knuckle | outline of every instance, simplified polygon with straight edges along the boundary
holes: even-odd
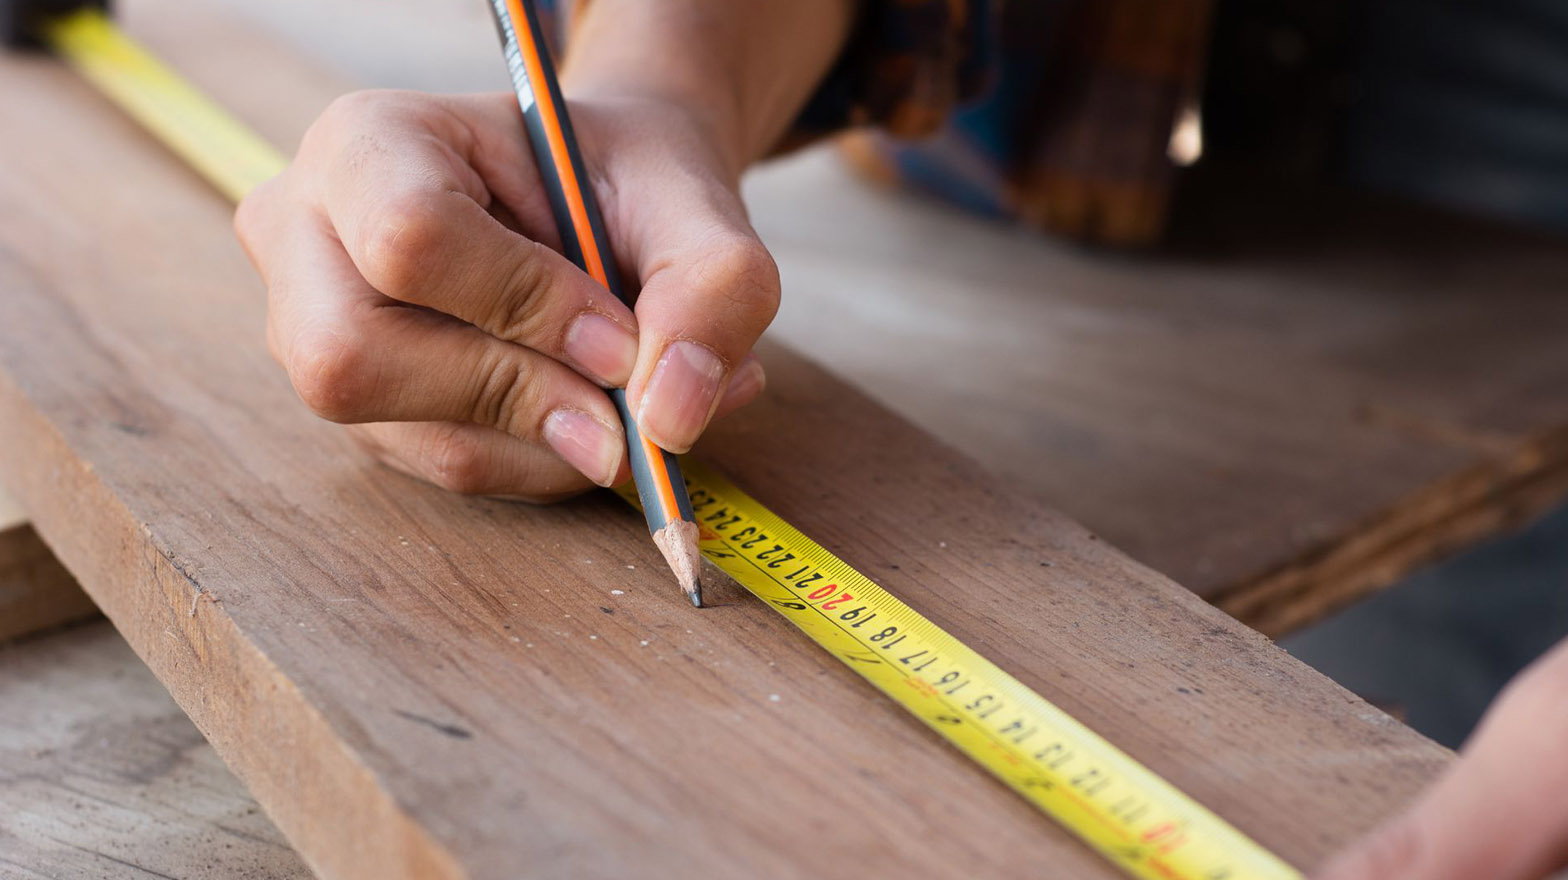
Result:
[[[298,396],[318,416],[336,422],[352,422],[358,419],[371,392],[374,379],[369,366],[370,353],[361,336],[349,328],[328,328],[309,332],[295,339],[289,351],[287,371]]]
[[[500,468],[488,449],[473,434],[468,426],[453,425],[431,433],[419,451],[419,458],[424,464],[423,472],[431,482],[445,490],[464,495],[483,495],[535,504],[551,504],[570,498],[581,491],[580,486],[562,484],[534,457],[524,457],[507,468]]]
[[[431,120],[442,118],[437,97],[416,92],[393,90],[361,90],[342,95],[331,102],[306,130],[301,140],[294,164],[327,175],[355,169],[368,157],[389,150],[388,134],[427,127]]]
[[[536,375],[516,358],[501,358],[482,373],[482,383],[474,399],[474,407],[471,417],[472,421],[519,436],[529,433],[528,426],[538,421],[529,417],[538,407]]]
[[[273,178],[255,187],[241,199],[237,206],[233,218],[233,229],[238,239],[247,250],[251,250],[255,235],[261,227],[261,217],[265,210],[266,203],[271,200],[272,194],[277,185],[277,178]]]
[[[429,276],[445,245],[446,232],[435,197],[428,193],[409,193],[392,197],[383,205],[371,211],[364,225],[360,246],[363,273],[370,284],[384,294],[399,298],[414,290]]]
[[[365,122],[373,120],[385,111],[385,92],[378,90],[358,90],[341,95],[330,102],[306,130],[301,140],[299,154],[305,156],[328,154],[343,136]]]
[[[324,159],[329,166],[356,162],[365,152],[385,150],[384,134],[389,131],[426,128],[434,122],[446,118],[441,97],[415,91],[391,89],[367,89],[347,93],[333,100],[311,124],[301,140],[299,155]]]
[[[257,185],[244,195],[236,207],[232,220],[233,232],[251,262],[265,275],[265,267],[277,249],[268,247],[268,238],[275,238],[281,220],[287,218],[291,210],[300,210],[302,206],[291,206],[286,188],[287,171]]]
[[[378,119],[395,112],[406,103],[406,94],[397,90],[381,89],[362,89],[346,93],[332,100],[323,111],[312,128],[334,128],[340,125],[356,126],[361,123]]]
[[[496,311],[487,330],[498,338],[515,343],[537,338],[544,330],[543,324],[547,311],[543,306],[548,294],[549,281],[547,263],[542,252],[546,246],[526,239],[500,295],[496,297]]]
[[[457,428],[436,432],[424,453],[434,483],[444,489],[461,494],[482,494],[491,490],[489,459],[482,448],[466,433]]]
[[[730,234],[712,241],[703,263],[698,282],[712,295],[724,298],[743,321],[754,326],[764,326],[772,320],[779,308],[781,284],[777,265],[765,246],[753,236]]]

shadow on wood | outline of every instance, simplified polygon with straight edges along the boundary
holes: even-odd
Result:
[[[33,528],[28,525],[20,505],[0,491],[0,642],[97,615],[97,608],[58,561]]]

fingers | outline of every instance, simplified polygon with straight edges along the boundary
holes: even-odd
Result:
[[[1494,880],[1536,880],[1568,865],[1568,764],[1562,745],[1568,741],[1568,644],[1566,640],[1512,683],[1493,706],[1458,761],[1410,810],[1353,847],[1315,876],[1319,880],[1467,880],[1481,876]]]
[[[777,311],[780,285],[777,269],[770,255],[748,226],[737,204],[725,204],[728,195],[717,195],[689,204],[676,203],[636,228],[641,237],[637,260],[643,284],[636,308],[640,329],[640,355],[627,393],[641,430],[660,447],[679,453],[689,450],[722,404],[732,408],[759,394],[765,382],[760,362],[746,357]]]
[[[750,353],[732,373],[713,415],[713,419],[720,419],[746,405],[762,393],[766,385],[766,375],[760,360],[755,353]]]
[[[501,431],[527,443],[546,446],[598,485],[611,485],[624,468],[625,438],[613,406],[603,391],[566,366],[538,352],[492,337],[471,325],[434,311],[409,307],[380,295],[365,284],[326,229],[307,223],[290,224],[271,248],[276,255],[269,268],[270,338],[301,399],[320,416],[339,422],[464,422]]]
[[[624,431],[601,386],[626,386],[642,428],[663,447],[685,452],[714,415],[742,406],[762,390],[766,378],[750,349],[778,307],[778,272],[748,224],[732,184],[717,178],[691,133],[656,106],[631,123],[630,106],[600,107],[604,155],[629,159],[591,175],[610,209],[623,269],[642,282],[638,311],[648,325],[548,245],[558,240],[512,101],[369,92],[340,101],[311,128],[291,169],[247,198],[236,215],[236,229],[270,289],[268,343],[308,406],[324,417],[344,423],[439,423],[362,429],[360,435],[380,437],[383,457],[426,479],[478,491],[534,496],[567,484],[536,454],[547,448],[595,483],[609,485],[626,474]],[[500,469],[492,478],[464,473],[476,460]]]
[[[430,423],[378,423],[350,426],[353,437],[379,460],[401,472],[454,492],[501,497],[538,503],[558,502],[594,485],[553,452],[491,428],[465,423]],[[620,482],[628,476],[624,468],[615,481]]]
[[[605,289],[555,251],[508,228],[490,212],[490,191],[471,163],[473,128],[452,124],[439,99],[421,97],[414,113],[399,94],[370,93],[337,112],[350,118],[336,125],[330,114],[323,124],[326,156],[317,183],[321,207],[361,276],[377,291],[401,302],[424,306],[464,320],[496,338],[526,346],[572,366],[605,386],[622,386],[630,377],[637,353],[636,322],[629,310]]]
[[[621,466],[626,442],[615,411],[603,392],[562,365],[531,350],[494,340],[469,326],[445,317],[402,307],[370,304],[350,306],[337,315],[315,314],[301,319],[303,330],[284,343],[285,365],[302,399],[317,414],[334,421],[349,423],[392,421],[463,421],[500,430],[518,438],[547,444],[597,484],[610,485]]]
[[[377,196],[363,190],[328,199],[327,210],[360,274],[378,291],[402,302],[428,307],[471,323],[495,338],[525,346],[567,363],[606,386],[622,386],[630,377],[637,353],[636,322],[623,304],[558,253],[512,232],[465,194],[424,186],[418,176],[400,181],[388,173],[376,187],[385,192]]]

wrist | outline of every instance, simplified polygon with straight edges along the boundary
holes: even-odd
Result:
[[[754,159],[747,147],[747,135],[741,120],[729,108],[729,96],[721,91],[687,87],[677,80],[662,78],[656,81],[629,81],[616,77],[589,76],[562,70],[562,91],[569,103],[613,107],[655,108],[665,122],[675,121],[676,127],[662,129],[658,136],[667,138],[672,131],[684,130],[703,148],[700,155],[684,155],[713,167],[714,173],[729,186],[736,189],[741,175]],[[670,144],[671,148],[689,151],[694,143],[677,137]]]
[[[591,0],[577,22],[562,73],[562,87],[569,98],[619,97],[652,99],[682,111],[702,131],[734,175],[772,150],[843,49],[859,0],[669,0],[655,5],[637,0]]]

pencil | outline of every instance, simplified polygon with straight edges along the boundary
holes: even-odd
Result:
[[[491,0],[491,6],[534,156],[550,202],[566,256],[631,308],[634,304],[619,279],[599,208],[591,190],[585,184],[587,177],[536,10],[530,0]],[[628,407],[624,388],[609,391],[622,420],[628,442],[630,466],[650,533],[693,605],[701,608],[700,559],[697,546],[698,531],[676,457],[642,436]]]

